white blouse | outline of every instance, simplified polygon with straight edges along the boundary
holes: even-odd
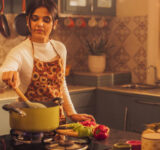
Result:
[[[26,40],[22,42],[11,50],[7,56],[3,64],[0,68],[0,87],[5,87],[6,85],[2,80],[2,74],[3,72],[12,71],[18,71],[19,73],[21,83],[19,88],[21,89],[23,93],[25,93],[30,83],[32,75],[33,65],[33,52],[31,42],[29,39],[26,39]],[[53,40],[49,41],[51,42],[45,43],[37,43],[33,42],[34,50],[34,57],[38,58],[39,60],[47,62],[52,60],[53,58],[57,56],[57,53],[58,53],[63,60],[64,62],[64,69],[65,71],[66,63],[66,58],[67,52],[65,46],[61,42]],[[70,97],[66,83],[66,81],[65,80],[63,87],[63,94],[64,102],[63,106],[65,111],[66,111],[67,115],[70,115],[76,112]],[[53,45],[57,52],[56,54],[55,50],[53,48]]]

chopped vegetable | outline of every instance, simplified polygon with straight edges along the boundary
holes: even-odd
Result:
[[[93,121],[87,120],[79,123],[83,124],[82,125],[90,127],[92,126],[96,126],[96,123]]]
[[[77,131],[78,132],[78,136],[80,137],[84,137],[93,136],[93,128],[91,127],[87,127],[85,126],[80,123],[72,123],[68,126],[71,127],[72,127],[74,131]]]
[[[74,132],[75,131],[78,132],[78,136],[81,137],[87,137],[94,136],[94,138],[98,140],[102,140],[108,137],[109,133],[109,128],[107,126],[103,125],[97,125],[95,122],[91,121],[82,121],[84,122],[72,123],[67,125],[67,126],[72,128]]]

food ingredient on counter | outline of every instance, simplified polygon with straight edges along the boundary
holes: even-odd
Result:
[[[103,140],[107,138],[109,135],[109,128],[104,125],[98,125],[94,130],[94,134],[93,134],[95,138],[95,139],[99,140]]]
[[[78,136],[81,137],[88,137],[93,136],[93,127],[89,127],[85,126],[78,122],[79,123],[72,123],[68,126],[73,128],[73,132],[74,131],[78,132]]]
[[[93,121],[88,120],[80,122],[82,125],[90,127],[92,126],[96,126],[96,123]]]
[[[78,136],[81,137],[89,137],[93,136],[96,140],[102,140],[106,139],[109,135],[109,133],[110,129],[107,126],[103,125],[96,124],[95,122],[91,121],[84,121],[82,122],[72,123],[67,125],[67,126],[72,128],[74,132],[75,131],[78,132]]]

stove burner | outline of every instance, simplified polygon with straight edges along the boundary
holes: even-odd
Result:
[[[65,146],[63,147],[72,146],[74,143],[74,141],[68,140],[60,140],[59,143],[60,146]]]
[[[15,150],[26,150],[26,148],[29,149],[34,150],[38,148],[39,150],[43,149],[50,150],[71,150],[86,150],[88,149],[88,145],[90,142],[88,138],[86,139],[82,139],[71,137],[66,136],[58,134],[55,134],[57,133],[53,131],[49,132],[26,132],[12,129],[10,132],[11,138],[11,143]]]
[[[57,143],[56,141],[52,143],[45,146],[46,149],[49,150],[54,150],[52,149],[57,150],[65,150],[63,149],[68,150],[87,150],[88,149],[88,145],[86,144],[80,144],[74,143],[74,141],[67,140],[66,142],[65,140],[63,144],[59,142]],[[70,144],[67,144],[68,141]]]
[[[54,131],[48,132],[28,132],[22,131],[11,129],[10,133],[11,135],[12,140],[14,145],[26,144],[39,143],[49,143],[53,141],[56,133]]]
[[[54,141],[52,143],[48,144],[46,144],[45,148],[48,150],[54,150],[52,149],[57,150],[65,150],[63,149],[68,150],[88,150],[89,147],[88,146],[90,142],[88,138],[81,139],[79,138],[70,137],[66,136],[66,138],[64,140]]]

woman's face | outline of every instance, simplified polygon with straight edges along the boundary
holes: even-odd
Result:
[[[31,40],[37,42],[48,42],[49,38],[49,36],[53,28],[56,24],[56,21],[54,25],[53,23],[53,20],[51,15],[48,11],[47,8],[43,7],[39,7],[41,8],[37,8],[31,16],[30,19]]]

